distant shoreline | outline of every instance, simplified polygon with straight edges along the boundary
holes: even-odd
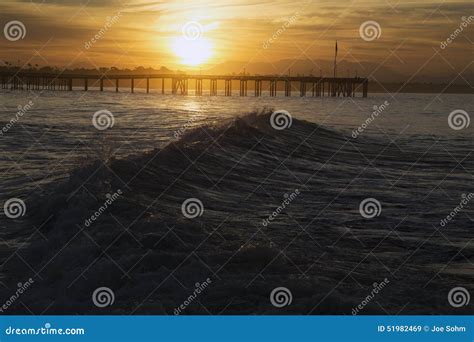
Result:
[[[442,93],[447,94],[474,94],[474,89],[467,85],[457,85],[435,84],[430,84],[410,83],[406,84],[400,83],[382,83],[380,84],[373,81],[369,81],[369,87],[370,93],[409,93],[432,94]]]

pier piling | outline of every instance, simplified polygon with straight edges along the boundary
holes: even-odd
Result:
[[[209,96],[218,96],[218,81],[224,81],[224,96],[232,96],[232,86],[234,81],[239,82],[239,96],[248,96],[248,81],[254,82],[254,97],[262,96],[264,82],[269,84],[269,96],[274,97],[278,95],[279,85],[283,87],[284,96],[291,97],[292,85],[296,82],[299,86],[299,94],[302,98],[306,96],[317,97],[355,97],[359,94],[367,98],[369,82],[367,78],[349,78],[319,77],[309,76],[272,76],[228,75],[224,76],[212,75],[193,75],[181,74],[165,75],[161,74],[153,75],[142,75],[138,74],[126,75],[98,75],[89,74],[85,75],[75,74],[45,74],[37,72],[5,72],[0,74],[1,89],[20,90],[48,90],[73,91],[73,81],[83,79],[84,92],[89,90],[89,79],[93,80],[93,85],[98,79],[100,92],[104,92],[104,79],[115,80],[115,92],[119,92],[119,80],[130,80],[130,89],[133,94],[135,90],[135,79],[145,80],[146,94],[150,93],[150,79],[161,79],[161,95],[166,93],[166,80],[171,80],[171,94],[189,95],[189,89],[188,84],[190,80],[195,82],[195,90],[193,94],[197,96],[203,96],[203,82],[209,80]]]

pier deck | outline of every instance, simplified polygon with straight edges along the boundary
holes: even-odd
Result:
[[[266,83],[270,96],[277,96],[279,85],[285,96],[291,96],[295,83],[300,96],[320,97],[324,96],[335,97],[355,97],[357,93],[367,98],[368,92],[368,79],[359,77],[351,78],[303,76],[221,75],[162,74],[132,74],[128,75],[122,74],[113,75],[89,74],[52,74],[16,72],[18,73],[0,73],[1,89],[18,90],[55,90],[72,91],[74,83],[87,92],[92,83],[97,85],[100,91],[104,91],[104,84],[114,87],[116,92],[120,92],[120,81],[128,81],[130,91],[134,93],[136,80],[146,80],[145,92],[150,93],[150,80],[160,80],[158,88],[163,95],[170,90],[172,94],[204,96],[203,85],[208,84],[209,95],[214,96],[218,95],[218,81],[223,86],[224,96],[232,96],[232,86],[239,84],[239,96],[247,96],[250,82],[254,96],[261,96]],[[190,84],[194,83],[193,92],[190,91]],[[170,88],[165,86],[171,84]]]

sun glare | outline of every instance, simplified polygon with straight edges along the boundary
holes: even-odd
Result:
[[[190,40],[183,37],[176,37],[172,43],[172,49],[176,56],[180,58],[182,64],[193,66],[197,66],[204,63],[212,56],[213,52],[213,47],[210,41],[204,38],[200,38],[196,40]]]

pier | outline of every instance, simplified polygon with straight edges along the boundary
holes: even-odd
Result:
[[[208,95],[213,96],[218,95],[218,88],[219,82],[225,96],[233,96],[233,86],[239,87],[235,94],[246,97],[249,93],[249,84],[255,97],[262,96],[264,89],[268,89],[269,96],[277,96],[279,88],[287,96],[291,96],[293,91],[299,92],[299,96],[325,97],[354,97],[358,94],[366,98],[368,94],[368,79],[359,77],[351,78],[302,76],[220,75],[162,74],[145,75],[141,74],[119,75],[67,74],[17,73],[0,73],[1,89],[16,90],[44,91],[48,90],[59,91],[69,91],[80,89],[87,91],[92,87],[97,87],[100,91],[104,91],[106,85],[118,92],[126,88],[120,87],[120,83],[126,81],[128,90],[132,93],[136,90],[136,82],[141,81],[146,84],[141,89],[146,89],[146,93],[150,93],[152,80],[155,84],[154,89],[158,89],[161,94],[169,93],[177,95],[191,95],[200,96],[205,95],[204,85],[208,85]]]

